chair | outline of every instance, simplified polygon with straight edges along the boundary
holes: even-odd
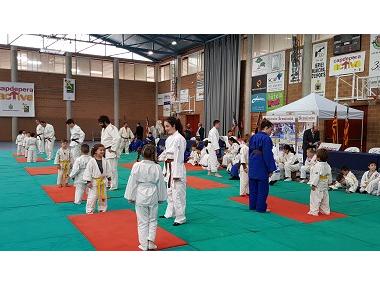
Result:
[[[355,147],[350,147],[346,149],[345,148],[345,152],[360,152],[359,148]]]
[[[368,153],[373,154],[380,154],[380,148],[371,148],[368,152]]]

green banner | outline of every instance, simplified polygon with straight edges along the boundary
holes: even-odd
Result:
[[[279,91],[277,92],[268,92],[267,95],[267,111],[275,110],[276,109],[285,105],[285,100],[284,91]]]

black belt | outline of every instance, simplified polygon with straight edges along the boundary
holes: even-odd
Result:
[[[112,146],[107,147],[104,149],[108,150],[106,149],[111,149]]]
[[[260,155],[258,154],[262,154],[264,153],[260,150],[253,150],[252,152],[255,154]]]

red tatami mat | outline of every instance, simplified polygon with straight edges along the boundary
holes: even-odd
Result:
[[[17,157],[24,157],[24,155],[20,154],[19,155],[16,153],[12,153],[12,156]]]
[[[68,217],[70,220],[89,241],[94,246],[96,250],[107,251],[137,251],[139,243],[138,240],[136,214],[130,210],[116,210],[108,212],[89,215],[76,215]],[[158,226],[155,244],[156,243],[159,250],[162,249],[186,245],[186,242],[163,229]]]
[[[193,176],[187,176],[186,181],[187,179],[187,184],[188,186],[198,190],[204,190],[216,188],[225,188],[229,186],[218,182],[217,182],[210,180],[208,180]]]
[[[135,163],[125,163],[120,165],[125,168],[132,169],[132,168],[134,164]]]
[[[330,215],[326,215],[312,216],[307,214],[309,210],[309,205],[307,205],[287,200],[272,196],[269,196],[267,201],[268,207],[271,211],[271,213],[274,213],[278,215],[305,223],[310,223],[335,219],[342,218],[346,217],[346,215],[332,211]],[[249,197],[243,197],[237,196],[239,197],[234,197],[230,198],[230,199],[240,203],[248,205],[249,203]]]
[[[54,185],[43,185],[42,188],[55,203],[59,203],[74,202],[75,192],[75,187],[70,185],[67,187],[61,187]],[[86,193],[83,194],[82,200],[86,201],[87,197]]]
[[[193,166],[192,164],[186,163],[185,166],[187,171],[198,171],[205,170],[201,167],[203,166],[197,166],[199,165]]]
[[[16,161],[21,163],[25,163],[27,162],[27,158],[23,157],[16,157]],[[37,160],[37,162],[46,162],[47,160],[43,158],[38,157]]]
[[[43,167],[25,167],[25,170],[31,175],[45,175],[56,174],[58,173],[57,166],[47,166]]]

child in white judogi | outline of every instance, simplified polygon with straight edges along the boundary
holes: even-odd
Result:
[[[208,141],[205,141],[204,144],[204,148],[201,150],[200,155],[200,160],[199,164],[205,169],[207,169],[208,165],[208,155],[209,157],[207,149]]]
[[[129,177],[124,197],[131,203],[135,204],[135,208],[136,212],[138,229],[138,236],[140,245],[138,246],[142,251],[156,249],[155,241],[157,226],[158,204],[164,202],[167,198],[166,186],[162,170],[159,164],[156,163],[156,149],[154,145],[148,144],[142,150],[143,160],[134,164]]]
[[[70,175],[69,175],[71,179],[74,179],[75,191],[74,205],[75,204],[81,204],[83,194],[86,188],[86,183],[83,178],[83,175],[87,165],[91,157],[89,154],[89,146],[86,144],[82,144],[81,147],[81,156],[75,159]]]
[[[187,162],[188,163],[194,166],[199,164],[200,160],[200,149],[199,151],[195,145],[193,146],[192,147],[192,151]]]
[[[24,154],[21,153],[23,152],[22,150],[22,146],[24,135],[22,130],[20,130],[18,135],[17,135],[15,143],[17,147],[16,154],[17,155],[19,156]]]
[[[371,193],[375,190],[377,190],[379,181],[379,174],[377,171],[377,165],[375,162],[371,162],[368,166],[369,171],[366,171],[362,177],[360,185],[360,192],[363,193]]]
[[[247,142],[246,138],[240,145],[240,169],[239,173],[240,177],[240,196],[244,196],[249,194],[249,183],[248,170],[249,152],[249,148],[246,144]]]
[[[346,193],[354,193],[358,190],[359,183],[357,179],[353,173],[351,172],[349,168],[345,166],[341,168],[341,177],[339,177],[334,185],[335,186],[329,187],[333,190],[340,188],[344,188],[346,189]]]
[[[36,162],[37,160],[37,147],[38,149],[37,142],[37,138],[35,137],[35,133],[31,133],[31,134],[26,143],[27,153],[27,162]]]
[[[23,152],[23,154],[25,158],[27,158],[28,152],[28,141],[30,137],[30,132],[27,132],[23,139],[23,145],[22,143],[23,149],[24,154]]]
[[[298,171],[300,168],[298,160],[298,158],[295,154],[294,151],[290,145],[284,145],[283,150],[283,154],[279,156],[277,163],[280,170],[280,178],[282,179],[286,178],[285,182],[286,181],[291,181],[291,172],[296,171]]]
[[[327,161],[328,155],[326,149],[319,149],[317,152],[317,162],[313,168],[310,175],[310,180],[309,184],[311,185],[310,200],[310,209],[308,213],[309,215],[318,216],[320,213],[326,215],[330,215],[329,195],[328,192],[329,186],[332,182],[331,168]]]
[[[95,144],[91,151],[92,158],[89,161],[87,165],[83,175],[83,180],[87,181],[86,185],[88,188],[88,194],[86,208],[86,214],[93,214],[95,210],[96,204],[98,205],[98,212],[105,212],[107,209],[107,201],[106,188],[109,188],[111,181],[111,173],[112,169],[108,161],[104,158],[105,150],[104,145],[100,144]]]
[[[68,147],[68,142],[66,139],[61,141],[61,148],[57,151],[54,162],[55,165],[58,165],[57,185],[61,187],[64,186],[66,187],[68,184],[68,179],[72,162],[72,158],[70,150]]]
[[[300,176],[301,180],[300,183],[306,183],[307,173],[311,173],[313,167],[317,162],[316,152],[314,148],[308,148],[307,151],[307,157],[305,162],[304,165],[301,166],[300,171]]]
[[[236,156],[238,155],[240,147],[239,143],[232,137],[231,136],[228,140],[230,146],[229,147],[225,153],[222,160],[222,166],[226,167],[228,172],[230,170],[232,166],[232,163]]]

